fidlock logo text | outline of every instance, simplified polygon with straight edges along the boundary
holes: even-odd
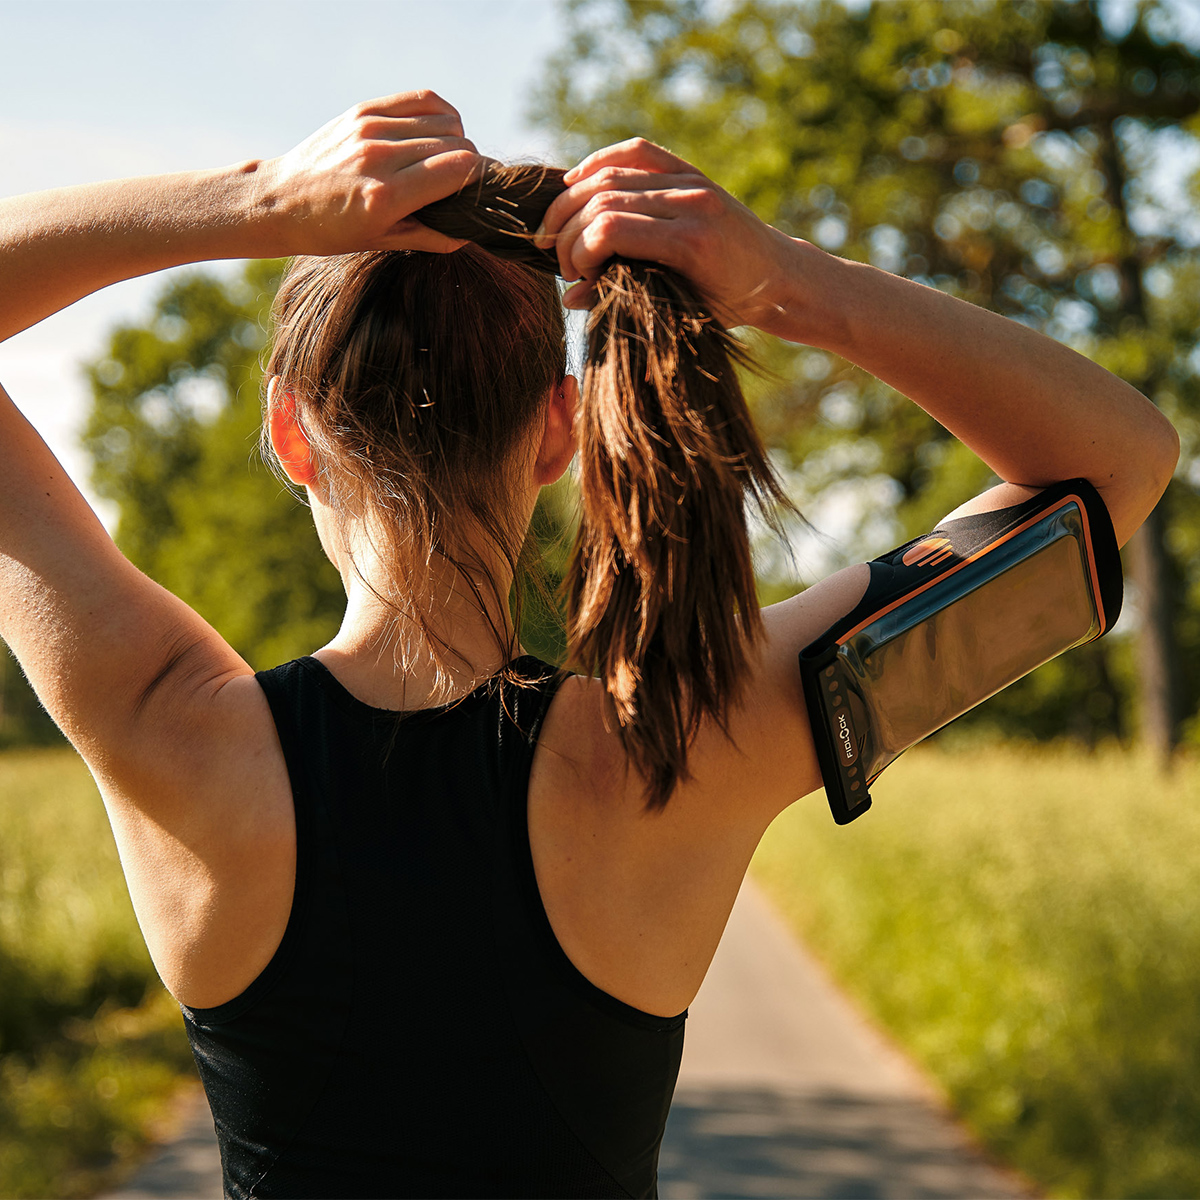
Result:
[[[847,709],[843,707],[836,710],[833,715],[833,733],[844,765],[849,765],[855,762],[858,756],[858,749]]]

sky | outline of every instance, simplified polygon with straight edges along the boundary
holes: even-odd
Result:
[[[240,0],[0,0],[0,198],[97,180],[204,167],[281,154],[357,101],[416,87],[431,87],[460,109],[467,134],[483,152],[500,158],[554,158],[554,143],[526,123],[525,112],[543,64],[561,40],[560,16],[554,0],[291,0],[285,3]],[[79,365],[99,354],[113,325],[141,317],[163,281],[161,275],[125,282],[88,298],[0,345],[0,381],[87,494],[87,459],[76,443],[90,398]]]

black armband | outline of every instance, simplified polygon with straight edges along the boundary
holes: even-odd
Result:
[[[871,782],[902,752],[1048,660],[1111,629],[1121,611],[1122,571],[1112,524],[1103,500],[1086,480],[1075,480],[1054,485],[1018,506],[952,520],[869,563],[870,583],[860,603],[800,653],[800,668],[820,769],[834,821],[844,825],[869,809]]]

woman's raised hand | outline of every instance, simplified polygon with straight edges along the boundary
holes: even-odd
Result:
[[[180,265],[208,260],[334,254],[373,249],[454,250],[458,243],[417,223],[409,214],[458,190],[482,163],[454,108],[431,91],[413,91],[359,104],[279,158],[249,160],[221,167],[89,184],[0,200],[0,342],[88,294],[115,282]]]
[[[794,248],[793,240],[772,228],[690,164],[654,144],[637,137],[595,152],[565,174],[568,189],[551,204],[537,240],[541,247],[555,246],[564,279],[581,281],[563,297],[567,307],[588,307],[592,285],[613,255],[659,263],[683,274],[706,296],[725,325],[755,325],[770,332],[780,314],[789,273],[785,267]]]
[[[358,104],[326,125],[282,157],[261,163],[259,171],[281,254],[336,254],[368,249],[454,250],[460,243],[418,224],[409,214],[460,189],[481,161],[472,142],[465,138],[459,112],[432,91],[422,90],[402,93]]]

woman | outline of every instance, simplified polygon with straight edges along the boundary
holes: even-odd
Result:
[[[753,850],[774,816],[820,784],[796,668],[796,653],[863,594],[867,568],[853,567],[767,612],[740,703],[700,726],[667,805],[650,809],[598,681],[507,661],[511,537],[527,525],[539,487],[559,477],[574,453],[575,380],[564,374],[557,310],[525,276],[420,225],[410,214],[459,190],[481,164],[452,107],[425,91],[359,105],[278,160],[50,192],[0,205],[0,330],[7,337],[108,283],[178,264],[222,257],[355,256],[300,264],[282,292],[266,424],[281,467],[308,494],[319,533],[347,588],[347,614],[339,635],[313,657],[258,676],[200,617],[125,562],[49,452],[5,396],[0,418],[7,467],[0,502],[0,632],[100,783],[139,919],[160,975],[181,1003],[219,1127],[229,1195],[652,1195],[657,1151],[681,1050],[683,1014],[706,972]],[[903,391],[979,454],[1005,482],[969,505],[975,512],[1011,504],[1053,480],[1085,476],[1100,490],[1124,543],[1163,492],[1179,452],[1173,429],[1139,393],[1069,350],[1005,319],[867,266],[841,261],[766,226],[709,180],[662,149],[638,140],[601,150],[570,171],[538,234],[574,284],[564,302],[584,308],[599,270],[614,254],[668,265],[690,279],[725,320],[838,352]],[[391,372],[452,381],[464,403],[446,412],[449,391],[395,406]],[[375,470],[372,456],[387,437],[429,485],[417,504],[402,468]],[[424,430],[433,410],[436,442],[420,450],[388,430]]]

